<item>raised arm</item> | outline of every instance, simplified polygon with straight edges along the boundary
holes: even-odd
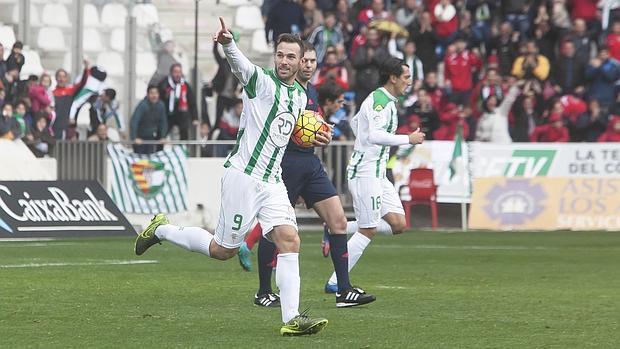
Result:
[[[223,18],[219,17],[221,28],[213,37],[214,41],[223,45],[225,56],[231,67],[231,71],[244,86],[248,84],[252,76],[256,70],[256,66],[247,59],[238,48],[234,42],[232,33],[226,28]]]

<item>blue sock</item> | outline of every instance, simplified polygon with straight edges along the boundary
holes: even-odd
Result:
[[[329,235],[330,247],[330,252],[338,282],[338,289],[340,293],[352,287],[349,280],[348,263],[347,234],[335,234],[333,235]]]
[[[262,237],[259,243],[257,255],[258,263],[259,285],[258,295],[260,295],[273,292],[271,284],[272,284],[271,277],[272,279],[272,263],[276,247],[274,243],[268,240],[264,237]]]

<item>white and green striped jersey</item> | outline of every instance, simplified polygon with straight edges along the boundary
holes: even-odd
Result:
[[[251,63],[233,43],[224,46],[224,52],[234,74],[244,87],[243,100],[243,107],[237,139],[237,143],[226,160],[225,167],[232,167],[263,181],[274,183],[281,181],[281,161],[298,117],[305,108],[307,100],[303,87],[297,82],[292,85],[288,85],[278,79],[274,71],[261,68]]]
[[[410,143],[407,135],[394,135],[398,125],[398,119],[396,107],[396,98],[389,93],[385,88],[381,87],[372,92],[363,102],[358,113],[351,119],[351,126],[356,138],[353,152],[347,170],[349,179],[367,177],[385,178],[387,161],[389,156],[389,147],[393,145],[402,145]]]

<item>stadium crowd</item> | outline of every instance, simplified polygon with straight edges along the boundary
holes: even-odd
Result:
[[[620,141],[620,2],[604,0],[410,0],[393,1],[373,0],[345,1],[307,0],[272,0],[263,5],[267,41],[284,32],[298,33],[316,46],[320,69],[313,82],[318,86],[331,80],[354,93],[354,109],[377,85],[379,63],[389,54],[404,59],[412,69],[414,81],[410,94],[400,102],[400,131],[409,132],[419,126],[427,135],[427,139],[453,140],[458,129],[462,129],[465,139],[502,143],[513,142]],[[347,123],[345,117],[329,120],[337,124]],[[342,138],[351,138],[350,133],[342,132]]]
[[[262,9],[267,43],[283,32],[296,33],[316,46],[319,68],[312,82],[318,87],[326,83],[337,84],[346,90],[347,105],[328,119],[334,126],[334,140],[353,139],[348,121],[362,101],[378,84],[380,63],[389,55],[401,58],[411,67],[414,82],[409,94],[400,100],[398,132],[407,133],[420,127],[429,139],[453,140],[460,129],[465,139],[499,143],[520,142],[620,142],[620,2],[616,0],[348,0],[265,0]],[[106,72],[85,62],[82,74],[72,81],[64,69],[57,70],[52,78],[50,73],[19,79],[24,60],[22,42],[16,41],[6,60],[0,58],[0,138],[22,139],[38,157],[50,154],[57,139],[115,140],[128,138],[136,142],[135,152],[150,153],[159,147],[141,144],[143,140],[165,139],[174,125],[178,127],[180,139],[190,139],[193,126],[199,128],[197,139],[234,140],[239,126],[242,90],[217,45],[212,49],[218,68],[216,75],[199,90],[202,97],[216,94],[215,121],[211,123],[203,97],[202,116],[198,116],[194,89],[185,79],[181,68],[172,55],[171,43],[158,42],[158,66],[143,100],[137,105],[126,127],[114,89],[101,87]],[[203,155],[226,156],[229,146],[203,150]],[[78,113],[87,113],[87,127],[75,127]],[[4,57],[4,47],[0,45],[0,57]],[[101,93],[83,93],[101,89]]]

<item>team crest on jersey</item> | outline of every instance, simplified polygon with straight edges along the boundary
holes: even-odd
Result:
[[[131,179],[133,180],[135,190],[142,195],[148,197],[152,197],[156,195],[160,192],[164,185],[170,172],[171,171],[166,169],[164,163],[143,159],[130,164]]]
[[[275,145],[277,147],[281,148],[287,146],[296,121],[295,117],[292,113],[288,112],[283,112],[277,115],[271,124],[270,127],[269,137]]]
[[[374,110],[379,112],[383,110],[384,109],[382,105],[379,104],[375,106]]]

